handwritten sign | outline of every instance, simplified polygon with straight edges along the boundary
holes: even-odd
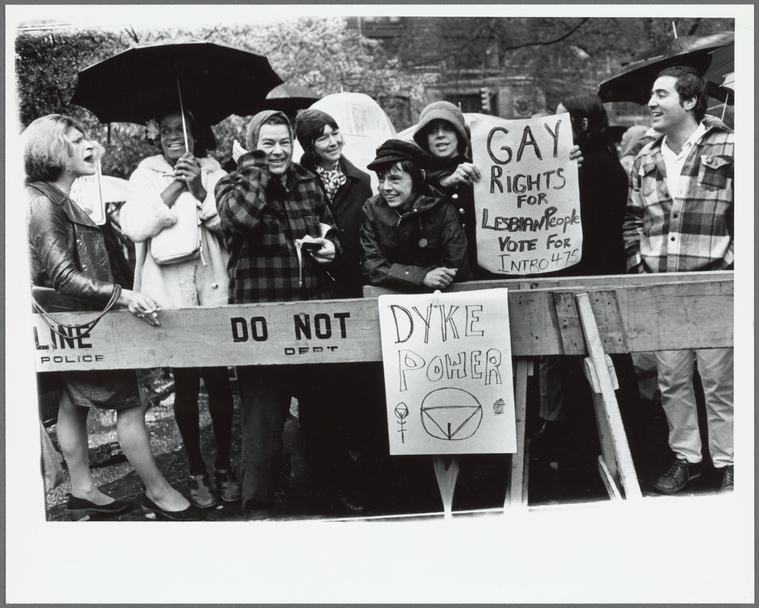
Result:
[[[491,289],[457,293],[409,295],[383,295],[378,298],[379,314],[386,392],[390,455],[494,453],[515,453],[516,436],[507,289]]]
[[[581,259],[582,232],[576,163],[568,159],[573,142],[569,114],[563,114],[526,120],[506,120],[495,117],[479,117],[471,123],[473,161],[483,174],[474,187],[478,264],[491,272],[510,275],[538,274],[556,271],[578,263]]]
[[[95,224],[100,225],[104,225],[106,221],[106,213],[105,202],[102,194],[101,173],[101,169],[100,160],[97,163],[97,172],[92,175],[81,176],[74,180],[71,188],[70,197],[81,208],[87,213]]]

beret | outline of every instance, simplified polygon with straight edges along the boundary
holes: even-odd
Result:
[[[420,168],[425,170],[429,170],[431,162],[430,155],[414,143],[396,139],[389,139],[377,148],[375,159],[367,165],[367,169],[374,170],[379,166],[390,164],[402,161],[409,161],[416,165]]]

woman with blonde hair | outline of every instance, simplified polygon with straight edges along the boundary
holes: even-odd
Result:
[[[37,119],[28,126],[22,136],[28,206],[28,231],[32,283],[36,286],[52,288],[60,294],[83,301],[80,310],[92,310],[90,304],[102,307],[112,301],[153,325],[158,325],[156,302],[149,296],[122,288],[114,282],[101,230],[69,196],[73,182],[80,176],[95,174],[98,152],[94,144],[86,139],[82,127],[70,117],[54,114]],[[89,469],[87,419],[90,407],[117,410],[117,432],[124,453],[146,485],[143,507],[161,518],[180,521],[198,519],[200,514],[160,473],[152,454],[144,417],[148,404],[140,395],[134,371],[119,370],[61,372],[65,390],[61,399],[57,427],[59,441],[71,477],[71,492],[67,504],[72,520],[86,520],[92,515],[116,515],[132,509],[132,502],[107,496],[95,486]]]

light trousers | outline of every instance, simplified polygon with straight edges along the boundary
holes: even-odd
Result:
[[[709,450],[714,466],[718,468],[733,464],[733,348],[692,350],[660,351],[656,353],[659,385],[663,407],[669,427],[669,445],[678,458],[695,464],[702,460],[701,441],[693,382],[694,362],[698,366],[705,397]]]

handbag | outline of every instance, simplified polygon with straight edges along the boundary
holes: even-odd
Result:
[[[149,246],[150,253],[157,265],[167,265],[196,259],[200,254],[201,241],[199,212],[194,197],[179,196],[173,207],[179,220],[172,226],[165,228],[157,235],[151,238]]]
[[[120,285],[114,283],[114,288],[108,303],[95,319],[84,323],[71,325],[63,323],[54,317],[50,312],[75,312],[81,310],[81,302],[71,297],[59,294],[55,289],[33,285],[31,294],[33,307],[40,316],[45,324],[59,337],[70,339],[72,334],[63,333],[60,328],[72,330],[77,330],[76,337],[84,337],[88,336],[103,316],[115,306],[123,290]]]

